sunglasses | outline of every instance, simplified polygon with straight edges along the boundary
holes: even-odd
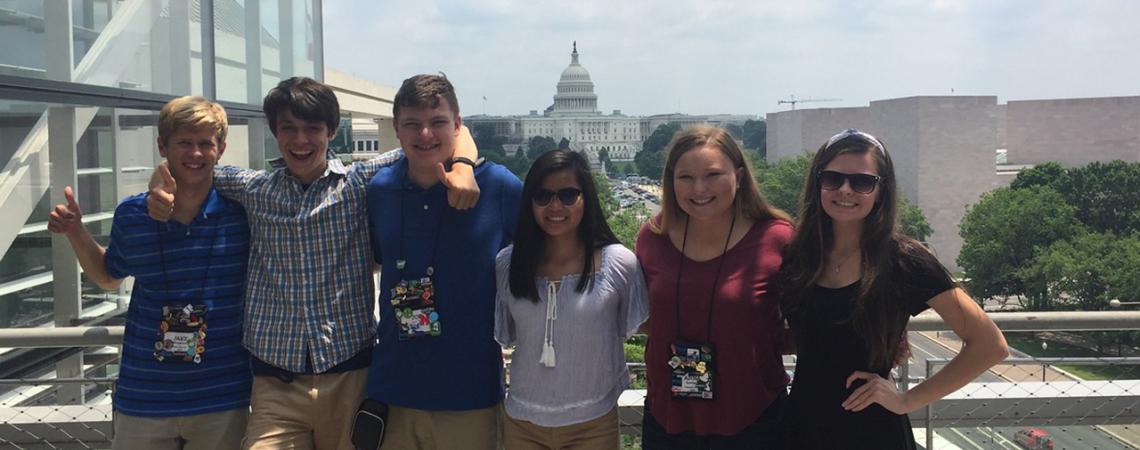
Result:
[[[845,182],[849,183],[850,187],[854,192],[862,194],[868,194],[874,191],[881,180],[880,176],[858,173],[845,173],[829,170],[825,170],[818,173],[817,177],[822,189],[831,191],[840,189]]]
[[[561,189],[555,192],[547,189],[538,189],[533,196],[532,201],[535,206],[542,207],[547,207],[556,196],[563,206],[570,206],[574,205],[582,194],[581,189],[570,187]]]
[[[871,135],[853,128],[849,128],[829,138],[826,144],[825,148],[831,147],[832,145],[841,140],[854,136],[858,137],[874,145],[884,156],[886,153],[885,149],[878,139]]]

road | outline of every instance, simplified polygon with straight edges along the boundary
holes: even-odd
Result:
[[[974,427],[972,428],[939,428],[935,430],[936,434],[959,448],[968,450],[981,449],[1024,449],[1013,441],[1016,430],[1026,427]],[[1039,427],[1051,435],[1054,442],[1053,450],[1127,450],[1136,448],[1115,439],[1096,426]],[[911,378],[926,377],[926,360],[933,358],[951,358],[957,353],[918,332],[911,332],[909,336],[912,349],[912,356],[909,366]],[[993,372],[986,372],[976,379],[980,382],[999,382],[1004,380]],[[1012,357],[1029,357],[1011,348]],[[921,427],[922,423],[913,423],[914,427]],[[936,446],[933,450],[943,450]],[[920,439],[919,446],[925,443]]]

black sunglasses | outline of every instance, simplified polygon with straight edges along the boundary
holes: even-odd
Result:
[[[819,171],[817,177],[822,189],[827,190],[837,190],[841,188],[845,181],[849,183],[852,191],[862,194],[868,194],[874,191],[881,180],[880,176],[858,173],[845,173],[829,170]]]
[[[577,188],[570,187],[558,190],[557,192],[545,189],[538,189],[533,196],[532,201],[535,206],[544,207],[548,206],[554,197],[557,197],[560,202],[565,206],[571,206],[575,204],[583,192]]]

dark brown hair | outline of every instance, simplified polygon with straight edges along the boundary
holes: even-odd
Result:
[[[266,115],[271,132],[276,136],[277,118],[282,111],[289,110],[294,117],[310,122],[324,122],[330,134],[338,129],[340,118],[340,112],[338,100],[333,92],[327,85],[307,77],[294,77],[282,81],[269,91],[263,102],[263,111]]]
[[[402,107],[427,107],[434,108],[438,106],[441,99],[446,100],[454,116],[459,117],[459,106],[454,87],[444,74],[437,75],[419,74],[404,80],[393,101],[393,118],[398,120]]]
[[[900,351],[904,349],[905,330],[909,313],[903,303],[901,274],[907,272],[916,261],[931,261],[928,250],[916,241],[899,233],[896,227],[897,185],[892,161],[881,142],[869,135],[853,134],[821,147],[814,156],[801,198],[795,237],[786,249],[778,288],[782,311],[793,329],[798,349],[804,346],[803,324],[806,313],[803,303],[823,271],[823,255],[834,247],[833,223],[823,210],[820,197],[819,173],[836,157],[843,154],[873,154],[880,178],[878,200],[864,221],[860,242],[862,271],[859,292],[851,319],[857,334],[868,342],[870,353],[867,357],[868,366],[877,371],[892,368]]]

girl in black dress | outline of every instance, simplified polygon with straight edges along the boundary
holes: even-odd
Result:
[[[915,449],[915,443],[907,414],[956,391],[1009,354],[1003,335],[972,298],[954,283],[947,271],[921,243],[897,233],[896,224],[897,187],[892,162],[880,140],[851,128],[830,138],[815,155],[802,198],[796,236],[788,247],[782,270],[782,309],[791,328],[798,355],[793,384],[785,419],[792,449]],[[901,392],[889,377],[895,362],[906,360],[906,327],[909,317],[932,307],[963,341],[963,348],[951,362],[912,390]]]

